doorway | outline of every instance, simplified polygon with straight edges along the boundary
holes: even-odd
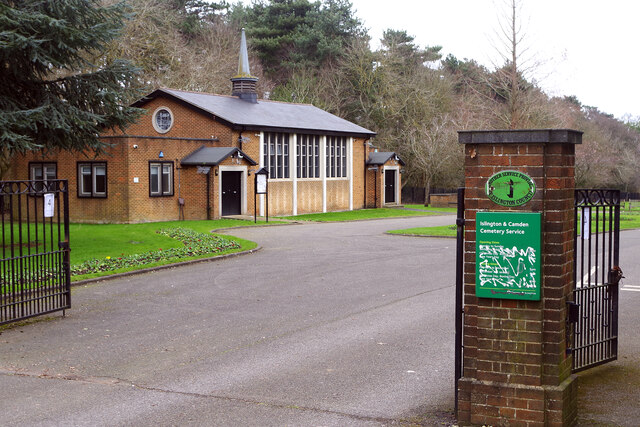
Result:
[[[393,169],[385,169],[385,197],[384,202],[385,204],[396,203],[396,171]]]
[[[222,171],[221,188],[221,216],[238,215],[242,214],[241,197],[241,185],[242,171]]]

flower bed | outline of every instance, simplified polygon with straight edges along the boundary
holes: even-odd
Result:
[[[184,247],[164,249],[158,247],[158,250],[150,251],[141,254],[123,255],[119,257],[107,257],[103,259],[93,259],[71,266],[71,275],[79,275],[108,271],[135,266],[141,266],[164,260],[177,259],[206,255],[212,255],[232,249],[240,249],[240,244],[222,237],[204,233],[200,233],[190,229],[182,228],[169,228],[156,231],[158,233],[179,240],[183,243]]]

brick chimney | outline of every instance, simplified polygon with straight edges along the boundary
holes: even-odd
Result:
[[[243,27],[241,37],[241,42],[239,58],[238,72],[235,76],[231,78],[232,86],[232,96],[236,96],[243,100],[254,103],[257,103],[257,93],[256,86],[258,78],[251,75],[249,67],[248,53],[245,32]]]

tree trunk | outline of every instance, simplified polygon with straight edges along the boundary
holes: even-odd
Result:
[[[424,184],[425,196],[424,201],[425,199],[424,205],[425,207],[430,205],[430,196],[431,186],[430,181],[429,179],[425,179]]]

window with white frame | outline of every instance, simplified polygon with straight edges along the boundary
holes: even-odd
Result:
[[[149,162],[149,193],[151,197],[166,196],[173,196],[173,161],[167,161],[165,162]]]
[[[152,123],[155,130],[159,133],[166,133],[172,128],[174,121],[173,115],[170,109],[166,107],[160,107],[156,109],[152,116]]]
[[[281,133],[276,133],[266,132],[264,134],[263,149],[263,165],[269,172],[269,179],[277,179],[288,178],[290,177],[289,166],[289,134]]]
[[[327,178],[347,178],[347,146],[346,137],[332,136],[326,136],[326,174]]]
[[[309,135],[297,134],[297,141],[296,163],[297,169],[297,178],[320,178],[320,159],[319,150],[320,146],[319,141],[320,137],[317,135]]]
[[[107,197],[107,166],[106,162],[78,162],[78,197],[99,197],[97,198]]]
[[[56,179],[57,175],[57,167],[56,163],[34,162],[29,163],[30,176],[30,180],[39,181],[35,183],[35,190],[39,192],[43,190],[48,181]]]

